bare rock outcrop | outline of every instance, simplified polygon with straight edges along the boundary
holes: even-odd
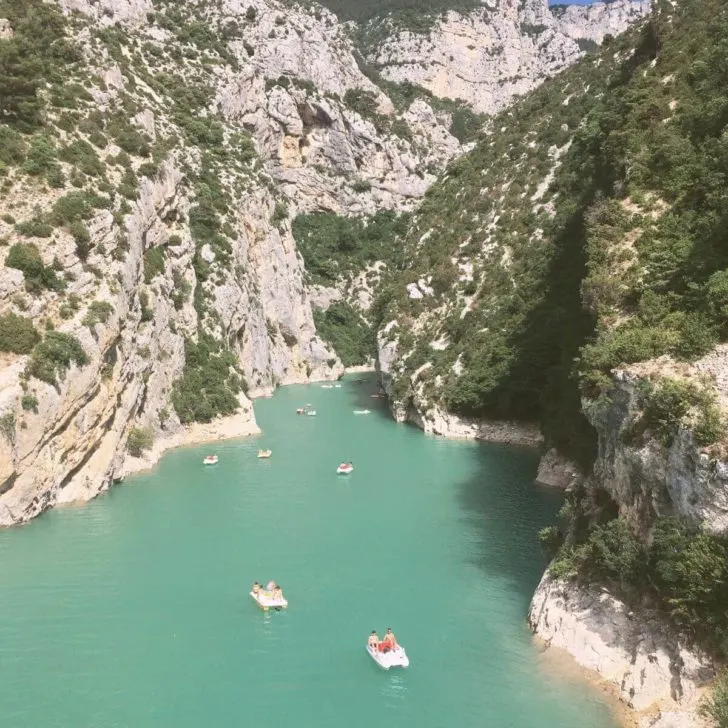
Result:
[[[529,610],[528,621],[533,632],[548,646],[562,649],[571,654],[580,665],[595,672],[614,686],[621,700],[636,710],[659,709],[663,714],[657,716],[659,726],[675,724],[673,717],[680,714],[680,721],[691,720],[704,688],[716,674],[713,662],[708,656],[673,631],[666,629],[664,621],[654,614],[632,612],[625,604],[605,590],[598,587],[590,587],[555,578],[547,571],[536,591]],[[645,725],[653,725],[654,716],[645,719]]]
[[[464,13],[448,12],[425,34],[393,28],[389,37],[371,53],[369,60],[379,66],[387,79],[398,82],[408,81],[423,86],[438,96],[465,100],[482,112],[493,113],[502,110],[517,96],[525,93],[575,61],[590,47],[602,42],[606,34],[617,35],[650,11],[650,0],[619,0],[609,3],[597,2],[591,5],[549,9],[547,0],[528,0],[524,3],[505,0],[490,0],[480,8]]]

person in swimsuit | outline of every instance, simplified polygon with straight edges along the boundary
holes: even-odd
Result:
[[[276,585],[273,591],[272,599],[276,600],[282,600],[283,598],[282,590],[280,586]]]
[[[370,635],[368,639],[368,646],[375,651],[378,649],[379,639],[376,630],[373,630]]]
[[[382,641],[388,645],[389,649],[395,649],[397,645],[396,638],[390,627],[388,627]]]
[[[260,584],[256,581],[254,583],[252,587],[252,593],[257,596],[259,593],[261,588]]]

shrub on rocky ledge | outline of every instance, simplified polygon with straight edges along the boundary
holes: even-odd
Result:
[[[700,713],[705,717],[712,718],[715,722],[718,728],[728,728],[728,671],[724,671],[717,679],[714,685],[712,694],[702,702]]]
[[[143,453],[151,448],[153,444],[153,433],[147,428],[138,428],[134,427],[130,432],[127,442],[127,451],[134,457],[141,457]]]
[[[82,367],[88,363],[88,358],[80,342],[74,336],[54,331],[47,331],[42,342],[36,345],[32,353],[31,359],[26,369],[26,375],[57,386],[59,376],[63,376],[72,363]]]
[[[29,318],[17,315],[12,312],[0,317],[0,351],[21,354],[29,354],[41,339],[40,335]]]
[[[185,341],[185,365],[182,378],[174,383],[171,400],[181,422],[208,422],[218,416],[233,414],[238,408],[237,392],[246,390],[247,386],[237,367],[237,359],[234,353],[209,336],[201,335],[197,343],[189,339]]]

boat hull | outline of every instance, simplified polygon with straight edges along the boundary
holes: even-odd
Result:
[[[404,648],[398,645],[394,650],[386,653],[381,653],[367,645],[366,649],[371,658],[376,662],[378,666],[387,671],[393,668],[405,668],[409,667],[409,659]]]
[[[288,604],[287,600],[285,599],[276,600],[269,596],[264,592],[259,592],[257,595],[251,591],[250,596],[263,611],[275,610],[278,611],[287,608]]]

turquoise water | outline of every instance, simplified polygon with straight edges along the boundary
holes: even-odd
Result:
[[[168,454],[153,472],[129,480],[86,506],[49,512],[26,527],[0,532],[0,713],[3,726],[15,728],[173,728],[249,726],[258,721],[283,727],[542,728],[612,728],[609,708],[584,685],[563,682],[546,670],[523,622],[528,600],[543,568],[535,533],[554,518],[559,496],[531,485],[537,460],[528,452],[434,439],[387,419],[382,403],[369,397],[375,382],[347,381],[342,388],[288,387],[255,405],[263,436],[218,445],[219,465],[205,469],[200,462],[209,449],[184,449]],[[364,652],[367,634],[392,625],[413,663],[407,672],[382,672]],[[278,579],[291,605],[287,612],[263,614],[247,595],[252,580]],[[356,470],[347,478],[334,474],[340,460],[353,460]],[[295,408],[310,401],[319,412],[316,418],[295,416]],[[273,449],[271,461],[255,459],[259,446]],[[374,410],[368,417],[352,415],[359,406]]]

